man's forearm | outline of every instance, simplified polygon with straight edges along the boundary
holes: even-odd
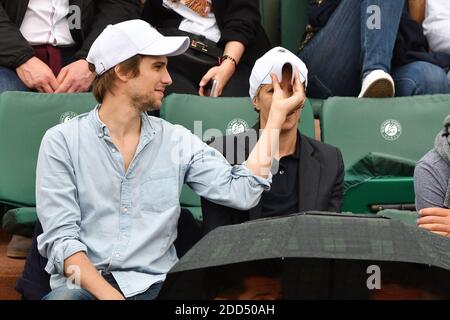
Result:
[[[107,300],[124,299],[121,293],[115,289],[103,278],[90,261],[86,254],[83,252],[78,252],[65,260],[64,265],[65,276],[76,280],[82,288],[88,291],[98,299],[101,300]]]
[[[285,116],[277,112],[270,110],[269,117],[265,127],[256,145],[251,152],[246,163],[247,166],[253,174],[264,178],[268,177],[272,164],[273,158],[278,156],[280,130],[285,120]]]

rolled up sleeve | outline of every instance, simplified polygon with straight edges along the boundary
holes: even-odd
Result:
[[[191,135],[190,142],[192,152],[186,169],[185,182],[199,195],[217,204],[240,210],[247,210],[255,206],[259,203],[262,193],[269,190],[272,180],[272,174],[266,179],[255,175],[244,165],[231,166],[221,153],[208,146],[195,136]]]
[[[75,182],[75,175],[71,159],[64,136],[55,129],[51,129],[45,135],[42,141],[39,153],[36,175],[36,204],[38,217],[43,227],[43,233],[38,238],[38,249],[41,255],[48,258],[48,262],[45,269],[50,274],[57,274],[64,275],[64,262],[67,258],[76,253],[82,251],[87,252],[87,247],[79,240],[81,215],[79,206],[77,200],[77,190]]]

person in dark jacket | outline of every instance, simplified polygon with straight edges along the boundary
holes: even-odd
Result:
[[[144,7],[143,18],[165,35],[188,35],[194,43],[205,43],[214,57],[197,56],[199,60],[211,60],[210,64],[196,63],[193,59],[188,59],[186,54],[169,60],[169,69],[175,84],[167,92],[220,96],[246,96],[248,92],[248,80],[254,61],[271,48],[267,35],[262,27],[259,6],[259,0],[225,0],[147,0]],[[211,92],[211,83],[216,80],[215,91]],[[191,48],[187,55],[195,55]]]
[[[315,98],[326,98],[333,96],[382,97],[419,95],[441,93],[450,93],[450,89],[444,68],[450,66],[450,56],[430,54],[421,26],[410,17],[415,15],[417,0],[376,0],[311,0],[309,10],[309,23],[305,37],[299,52],[299,57],[308,65],[310,72],[310,83],[308,95]]]
[[[141,12],[141,8],[138,0],[67,0],[58,2],[38,0],[0,0],[0,92],[12,90],[33,90],[49,93],[76,92],[88,91],[94,78],[85,59],[92,43],[107,25],[127,20],[138,18]]]
[[[344,166],[341,152],[336,148],[305,136],[298,131],[298,125],[302,109],[298,109],[287,118],[280,132],[280,148],[276,164],[272,168],[273,180],[271,189],[263,193],[261,200],[255,207],[247,211],[242,211],[219,205],[202,198],[203,228],[204,235],[219,226],[241,223],[250,220],[315,210],[320,211],[341,212],[343,197]],[[294,70],[300,73],[300,78],[306,88],[308,71],[302,61],[292,53],[280,46],[271,50],[256,62],[250,78],[250,93],[255,109],[259,112],[260,118],[258,124],[252,129],[240,134],[221,137],[212,141],[210,145],[222,153],[231,164],[241,163],[248,158],[249,153],[258,139],[258,129],[265,129],[274,90],[269,73],[275,73],[281,80],[281,86],[285,97],[292,95],[292,86],[291,81]]]

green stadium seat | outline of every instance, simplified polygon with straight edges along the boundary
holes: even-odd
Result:
[[[281,16],[281,45],[286,48],[290,50],[294,53],[297,53],[308,21],[307,14],[308,0],[280,0],[281,8],[280,12]]]
[[[94,97],[90,94],[47,94],[23,92],[5,92],[0,95],[0,187],[0,202],[14,207],[35,207],[35,175],[37,158],[41,140],[47,129],[72,118],[77,115],[90,111],[96,104]],[[32,220],[36,217],[32,210],[14,210],[8,213],[8,228],[15,228],[13,221],[19,222]]]
[[[273,46],[277,46],[281,44],[280,35],[280,4],[281,0],[260,0],[260,9],[262,24],[265,31],[268,36],[270,41]]]
[[[254,110],[250,98],[228,98],[223,97],[219,98],[201,97],[193,95],[177,94],[172,94],[164,99],[160,117],[174,124],[179,124],[187,128],[205,142],[214,137],[222,136],[227,134],[238,133],[247,128],[251,128],[257,121],[258,115]],[[182,207],[189,208],[194,208],[191,211],[197,219],[201,218],[200,201],[199,197],[188,187],[184,186],[181,194],[180,201]],[[310,137],[314,137],[314,115],[308,99],[303,110],[300,126],[300,131],[304,134]]]
[[[330,98],[324,103],[321,116],[322,141],[335,146],[342,151],[347,172],[361,159],[373,153],[380,153],[415,162],[433,147],[435,137],[441,129],[444,118],[450,113],[450,95],[432,95],[385,99],[370,99],[342,98],[338,97]],[[359,213],[366,213],[376,211],[376,206],[414,204],[413,179],[411,175],[392,177],[375,177],[346,190],[343,210]]]

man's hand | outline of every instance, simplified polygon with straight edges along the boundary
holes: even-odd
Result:
[[[306,99],[304,87],[299,78],[299,72],[297,68],[295,68],[294,73],[293,93],[291,97],[287,97],[285,93],[281,88],[280,83],[276,75],[275,74],[271,74],[274,91],[272,99],[271,110],[280,114],[286,116],[290,113],[298,109],[302,108]]]
[[[450,237],[450,209],[438,208],[428,208],[420,211],[419,213],[420,217],[417,222],[419,227],[443,236]]]
[[[38,90],[40,92],[49,93],[53,93],[58,89],[59,84],[54,75],[51,69],[42,61],[35,57],[33,57],[15,69],[18,76],[25,85],[29,88]]]
[[[88,63],[85,59],[80,59],[62,68],[57,78],[59,85],[55,93],[65,93],[84,92],[88,91],[95,77],[94,73],[89,70]]]

